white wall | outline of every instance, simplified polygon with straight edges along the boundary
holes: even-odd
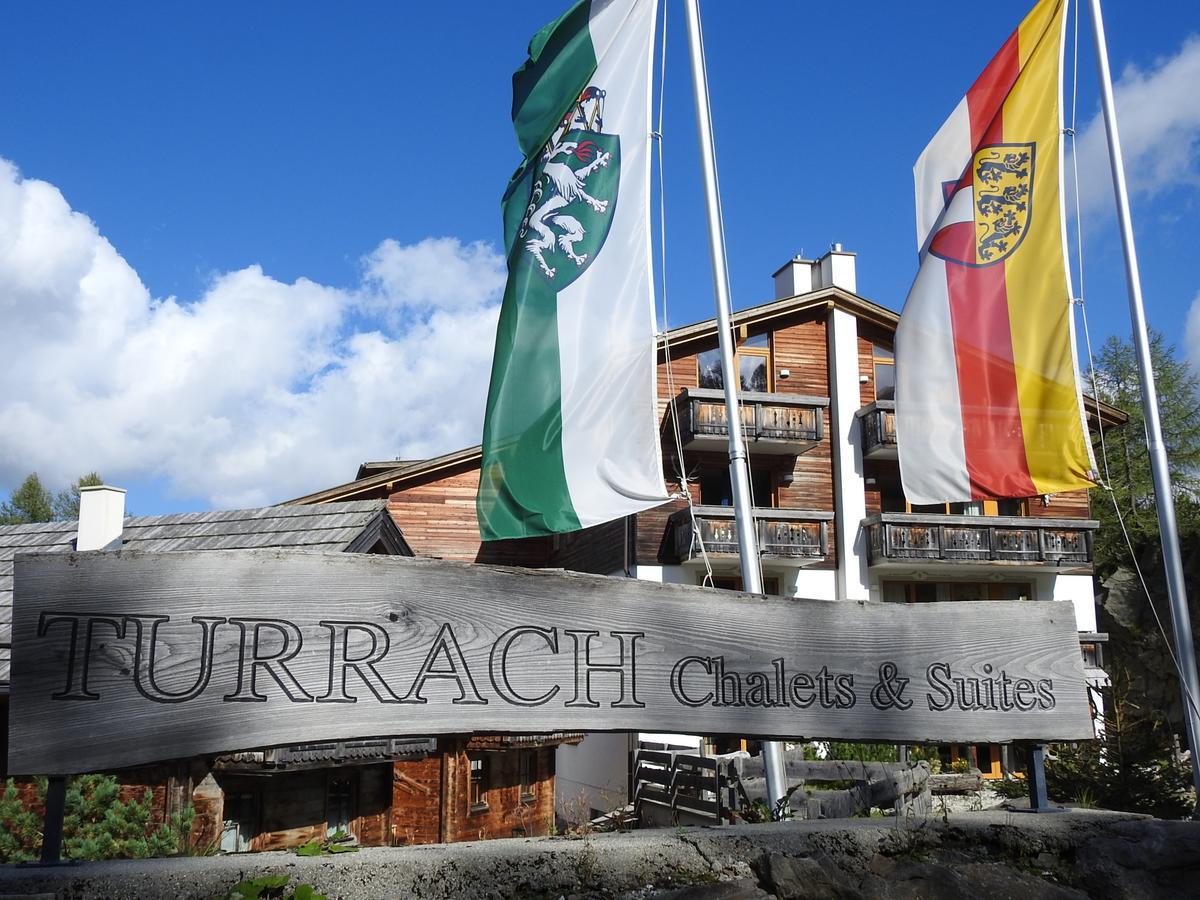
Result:
[[[1069,601],[1073,604],[1078,631],[1093,632],[1097,630],[1097,614],[1092,575],[1048,574],[1044,575],[1038,574],[1036,581],[1036,597],[1043,600]]]
[[[866,532],[860,525],[866,515],[861,433],[855,414],[861,406],[857,350],[857,318],[836,307],[829,314],[827,336],[830,365],[830,391],[831,447],[833,459],[836,545],[838,562],[836,598],[840,600],[866,600],[870,599]]]
[[[628,769],[631,748],[636,737],[628,733],[589,733],[578,745],[559,745],[556,751],[555,810],[558,816],[572,824],[576,824],[587,819],[592,808],[606,812],[623,807],[628,803]]]

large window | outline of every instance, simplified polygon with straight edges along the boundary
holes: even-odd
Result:
[[[771,367],[769,334],[761,334],[738,339],[734,363],[739,373],[740,390],[766,392],[771,390]],[[698,359],[699,386],[703,388],[724,389],[724,384],[719,347],[699,354]]]

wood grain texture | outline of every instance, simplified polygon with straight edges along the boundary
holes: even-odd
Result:
[[[22,556],[16,560],[10,771],[15,774],[75,773],[255,747],[381,735],[499,732],[643,730],[911,742],[1066,740],[1093,736],[1071,604],[1002,602],[900,605],[799,601],[624,579],[391,557],[263,551],[154,554],[124,552]],[[152,642],[153,617],[163,617]]]

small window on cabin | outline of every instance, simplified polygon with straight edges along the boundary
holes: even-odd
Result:
[[[353,786],[349,778],[345,777],[330,778],[327,784],[327,800],[326,807],[327,829],[327,836],[350,833],[350,826],[354,816],[353,805]]]
[[[469,807],[471,812],[477,812],[486,811],[489,807],[487,798],[488,786],[488,760],[484,757],[470,759]]]
[[[872,344],[872,353],[873,377],[875,388],[875,400],[895,400],[895,365],[894,354],[892,350],[879,344]]]
[[[520,756],[519,767],[520,796],[521,802],[531,802],[536,799],[537,769],[537,751],[523,751]]]

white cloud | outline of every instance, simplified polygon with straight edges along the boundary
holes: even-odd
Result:
[[[1113,88],[1128,186],[1131,194],[1152,197],[1181,185],[1200,186],[1200,34],[1188,36],[1177,54],[1157,60],[1147,71],[1130,64],[1121,74]],[[1105,130],[1102,116],[1098,111],[1079,131],[1078,146],[1082,211],[1085,219],[1112,209],[1112,190]]]
[[[13,165],[0,159],[0,459],[0,483],[12,485],[35,467],[49,484],[61,484],[93,468],[115,483],[161,477],[179,494],[204,496],[216,507],[265,504],[351,479],[364,458],[423,457],[478,441],[504,263],[490,245],[437,237],[406,246],[386,240],[364,258],[361,282],[349,289],[322,285],[303,278],[289,284],[273,279],[256,266],[218,275],[195,300],[154,299],[133,270],[86,216],[74,211],[54,185],[22,177]]]

